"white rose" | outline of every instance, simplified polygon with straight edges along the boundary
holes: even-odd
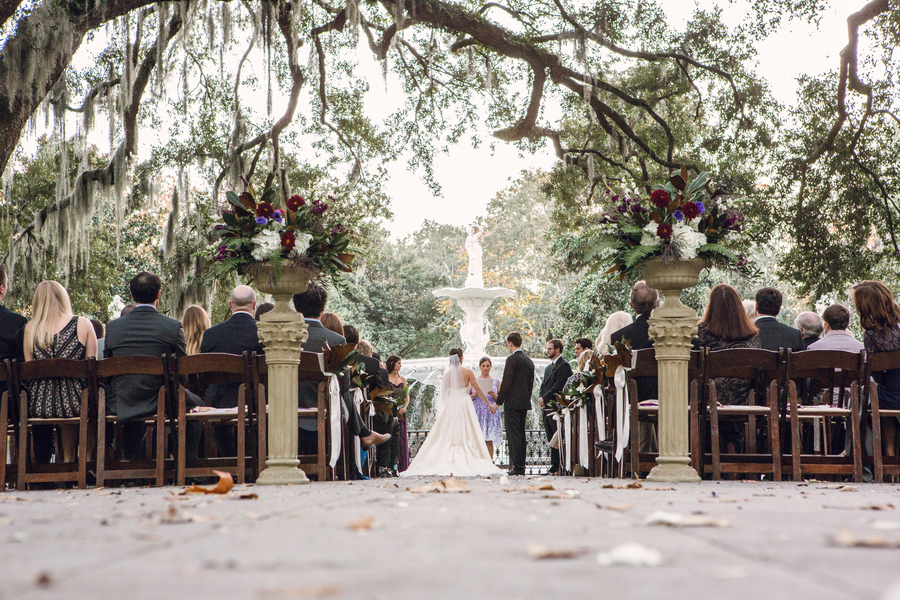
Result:
[[[673,239],[680,251],[681,258],[690,260],[696,258],[698,248],[706,243],[706,238],[705,234],[698,232],[688,225],[678,223],[673,228]]]
[[[650,221],[643,229],[641,240],[641,246],[661,246],[663,242],[656,232],[658,225],[654,222]]]
[[[312,234],[304,233],[296,233],[295,238],[296,242],[293,251],[294,254],[299,256],[305,253],[309,246],[313,238]]]
[[[268,229],[259,233],[254,239],[254,247],[251,253],[252,257],[258,261],[263,261],[268,259],[277,253],[281,248],[281,238],[279,232]]]

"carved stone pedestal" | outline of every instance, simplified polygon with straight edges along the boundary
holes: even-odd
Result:
[[[308,339],[308,329],[302,316],[291,309],[290,304],[292,294],[306,291],[311,273],[305,270],[294,271],[286,269],[276,281],[271,271],[261,271],[256,277],[259,290],[272,294],[275,300],[275,309],[263,315],[258,326],[259,338],[265,347],[268,376],[268,457],[265,468],[255,482],[261,485],[308,484],[308,479],[302,469],[298,468],[298,366],[302,351],[302,344]]]
[[[705,259],[681,260],[676,264],[664,265],[658,260],[652,262],[642,269],[647,285],[661,291],[665,297],[665,303],[653,311],[649,320],[649,336],[653,340],[658,367],[659,411],[658,425],[659,453],[657,464],[648,476],[648,481],[667,482],[697,482],[701,480],[695,469],[690,466],[689,449],[689,432],[688,363],[690,358],[691,342],[697,333],[697,312],[680,302],[681,290],[696,285],[700,271],[707,265]]]

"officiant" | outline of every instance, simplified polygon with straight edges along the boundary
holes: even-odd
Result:
[[[568,378],[573,374],[570,365],[562,356],[564,346],[562,341],[558,339],[553,339],[547,342],[546,355],[552,361],[545,369],[539,393],[538,403],[543,410],[543,422],[548,441],[552,439],[558,428],[558,424],[546,405],[556,394],[562,391]],[[558,448],[551,447],[551,466],[547,474],[557,474],[560,469],[560,454]]]

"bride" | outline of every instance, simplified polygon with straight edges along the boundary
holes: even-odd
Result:
[[[432,429],[407,470],[399,475],[404,476],[427,475],[484,476],[503,473],[493,463],[487,449],[476,413],[467,390],[474,388],[481,400],[490,405],[477,383],[472,370],[462,367],[462,350],[455,348],[450,351],[450,364],[444,371],[438,403],[438,414]],[[492,412],[498,408],[494,404]]]

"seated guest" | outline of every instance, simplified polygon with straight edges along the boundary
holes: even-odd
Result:
[[[807,349],[814,350],[837,350],[857,353],[864,348],[864,344],[856,339],[852,332],[848,331],[850,319],[850,313],[847,308],[839,304],[831,304],[823,313],[824,328],[825,334],[821,339],[811,344]]]
[[[83,360],[88,357],[97,358],[97,343],[93,326],[87,318],[75,316],[72,312],[69,296],[65,288],[57,281],[43,281],[38,285],[34,295],[32,307],[32,320],[25,326],[23,352],[25,361],[48,359],[64,359]],[[55,377],[31,380],[28,385],[28,415],[34,418],[76,418],[80,416],[81,396],[87,384],[86,380],[70,378]],[[62,441],[62,462],[71,462],[75,460],[78,437],[78,425],[61,425],[60,430]],[[40,451],[36,450],[36,455],[46,456],[47,450]],[[48,439],[35,439],[36,446]]]
[[[893,295],[885,285],[876,281],[862,281],[852,288],[851,296],[864,331],[864,347],[868,354],[900,350],[900,309],[894,299]],[[877,383],[879,408],[883,410],[900,410],[900,369],[872,373],[872,379]],[[885,455],[895,456],[895,441],[897,418],[888,418],[882,420],[883,426],[882,440]]]
[[[754,323],[759,331],[761,347],[767,350],[778,351],[782,348],[789,349],[795,352],[804,350],[805,348],[800,331],[777,321],[776,318],[781,309],[783,297],[779,290],[769,287],[757,290],[756,297],[757,311],[759,315]]]
[[[97,339],[97,357],[103,357],[104,339],[104,334],[105,328],[103,324],[100,320],[96,319],[89,319],[92,325]]]
[[[632,316],[628,313],[624,311],[618,311],[609,315],[603,328],[595,343],[596,351],[601,356],[609,354],[609,348],[611,344],[611,335],[634,322]]]
[[[804,345],[804,348],[808,349],[810,345],[818,341],[823,333],[824,329],[824,324],[822,318],[814,312],[804,311],[799,314],[794,321],[794,325],[801,333]]]
[[[127,315],[134,309],[136,305],[134,303],[130,303],[126,305],[125,305],[120,312],[119,318],[123,317]]]
[[[368,429],[359,413],[358,408],[350,395],[348,390],[346,402],[351,416],[349,423],[351,434],[360,437],[361,446],[364,450],[389,440],[392,436],[379,434]],[[358,330],[351,325],[344,325],[343,330],[347,344],[352,345],[357,351],[357,356],[360,363],[374,360],[368,355],[364,354],[364,350],[368,347],[368,352],[371,353],[371,346],[368,342],[360,341]],[[375,370],[380,370],[380,363],[376,362]],[[368,391],[363,389],[364,394],[368,400]],[[387,372],[384,370],[384,380],[387,380]]]
[[[344,327],[342,322],[339,316],[330,312],[324,312],[321,317],[320,321],[324,327],[340,335],[344,335],[343,331]]]
[[[756,305],[756,302],[753,300],[743,300],[742,302],[744,310],[751,321],[755,321],[758,316]]]
[[[346,339],[341,335],[324,327],[320,320],[325,311],[327,299],[327,291],[316,283],[310,283],[307,291],[293,296],[293,302],[296,311],[303,314],[308,328],[308,339],[303,345],[303,351],[322,353],[328,347],[346,344]],[[299,420],[300,436],[300,454],[315,454],[317,450],[316,418],[304,418]],[[304,381],[299,383],[298,397],[299,406],[303,408],[315,408],[318,404],[318,382]],[[361,442],[368,436],[362,435]]]
[[[13,359],[20,361],[24,360],[23,345],[24,328],[28,322],[27,318],[14,312],[3,306],[0,306],[0,360]],[[4,263],[0,263],[0,302],[5,298],[9,288],[8,283],[7,270]],[[6,391],[6,382],[0,382],[0,393]]]
[[[124,316],[108,323],[104,354],[105,359],[123,356],[146,356],[157,357],[171,353],[178,357],[186,356],[186,344],[184,331],[181,322],[161,314],[157,309],[162,281],[157,275],[142,271],[131,280],[129,286],[131,295],[135,302],[134,308]],[[144,431],[143,419],[156,414],[159,388],[165,384],[164,377],[141,375],[123,375],[113,378],[107,398],[108,412],[117,415],[118,422],[123,425],[124,454],[126,459],[133,460],[139,458]],[[195,459],[198,455],[202,424],[197,421],[188,421],[186,459]],[[190,391],[186,391],[187,410],[203,405],[203,401]]]
[[[187,354],[191,355],[199,353],[202,339],[205,331],[211,327],[211,322],[208,314],[204,308],[198,305],[191,305],[186,310],[182,319],[182,323],[185,333]]]
[[[653,348],[653,342],[649,337],[649,318],[652,311],[656,308],[658,301],[658,293],[655,289],[648,287],[644,281],[639,281],[634,284],[631,292],[630,305],[637,318],[631,323],[611,333],[608,341],[601,340],[603,352],[608,353],[608,346],[617,342],[629,341],[630,347],[634,350]],[[633,378],[637,386],[638,401],[654,400],[658,398],[658,377],[646,376]],[[641,441],[641,451],[651,451],[653,447],[651,424],[642,422]],[[605,452],[613,452],[613,441],[611,437],[595,444],[597,448]]]
[[[206,330],[203,334],[199,352],[204,353],[222,353],[242,355],[246,351],[253,353],[263,353],[263,348],[258,337],[256,321],[253,317],[256,306],[256,293],[250,286],[239,285],[232,292],[228,303],[232,316],[227,320]],[[240,383],[234,382],[211,386],[207,391],[211,406],[215,408],[237,408]],[[212,435],[217,448],[217,454],[224,457],[237,456],[236,430],[233,425],[215,425],[212,429]]]
[[[720,284],[711,289],[705,312],[698,326],[698,335],[694,343],[695,350],[705,346],[711,351],[736,348],[761,348],[760,340],[757,328],[750,320],[745,311],[738,293],[730,285]],[[746,404],[754,384],[753,380],[733,378],[715,378],[715,383],[718,403],[726,405]]]
[[[392,413],[379,410],[375,414],[373,421],[373,426],[377,432],[385,436],[385,440],[391,443],[384,446],[377,452],[377,476],[392,476],[392,467],[399,457],[401,423]],[[367,398],[370,392],[377,388],[386,388],[390,386],[388,372],[384,365],[378,359],[373,356],[374,351],[370,342],[366,340],[360,340],[357,346],[357,351],[365,372],[372,376],[365,391]]]
[[[263,315],[274,310],[275,306],[273,303],[265,302],[258,305],[254,317],[256,321],[260,321],[262,315]]]

